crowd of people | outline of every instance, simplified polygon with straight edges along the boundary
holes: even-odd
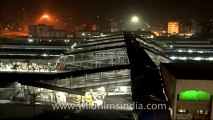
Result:
[[[1,62],[0,65],[0,71],[25,71],[40,72],[52,72],[57,71],[59,70],[56,64],[48,63],[37,63],[21,62],[11,62],[5,63]]]

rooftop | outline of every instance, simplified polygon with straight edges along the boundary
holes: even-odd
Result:
[[[161,71],[165,69],[169,71],[176,79],[185,79],[202,80],[213,80],[213,64],[207,64],[193,63],[195,64],[189,63],[190,64],[182,63],[161,63],[160,65]]]

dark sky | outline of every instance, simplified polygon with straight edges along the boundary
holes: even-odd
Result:
[[[213,5],[212,0],[0,0],[1,13],[0,16],[2,21],[13,21],[16,19],[20,19],[23,17],[23,13],[22,8],[26,9],[25,10],[25,15],[30,18],[36,17],[41,15],[44,13],[49,13],[56,16],[61,17],[83,18],[86,17],[93,17],[98,15],[102,17],[128,18],[132,15],[138,15],[148,21],[151,20],[160,20],[183,19],[204,19],[213,17]]]

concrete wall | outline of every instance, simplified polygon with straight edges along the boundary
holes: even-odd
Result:
[[[176,90],[176,94],[178,94],[185,91],[190,90],[199,90],[207,92],[213,95],[213,80],[190,80],[182,79],[178,79],[177,81]]]
[[[211,106],[211,102],[207,101],[206,102],[204,101],[177,101],[177,109],[185,109],[192,110],[192,112],[196,112],[198,110],[206,110],[210,111]]]

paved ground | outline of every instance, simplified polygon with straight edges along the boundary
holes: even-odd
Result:
[[[72,110],[74,109],[68,110],[53,110],[51,105],[41,105],[43,104],[37,105],[36,104],[35,109],[33,109],[33,106],[28,104],[0,104],[0,111],[1,115],[0,116],[0,120],[18,120],[16,119],[25,120],[133,120],[133,112],[129,110]]]
[[[46,112],[38,115],[31,119],[29,120],[39,120],[43,119],[48,120],[133,120],[133,116],[131,111],[126,111],[108,110],[85,110],[81,111],[56,111]]]

